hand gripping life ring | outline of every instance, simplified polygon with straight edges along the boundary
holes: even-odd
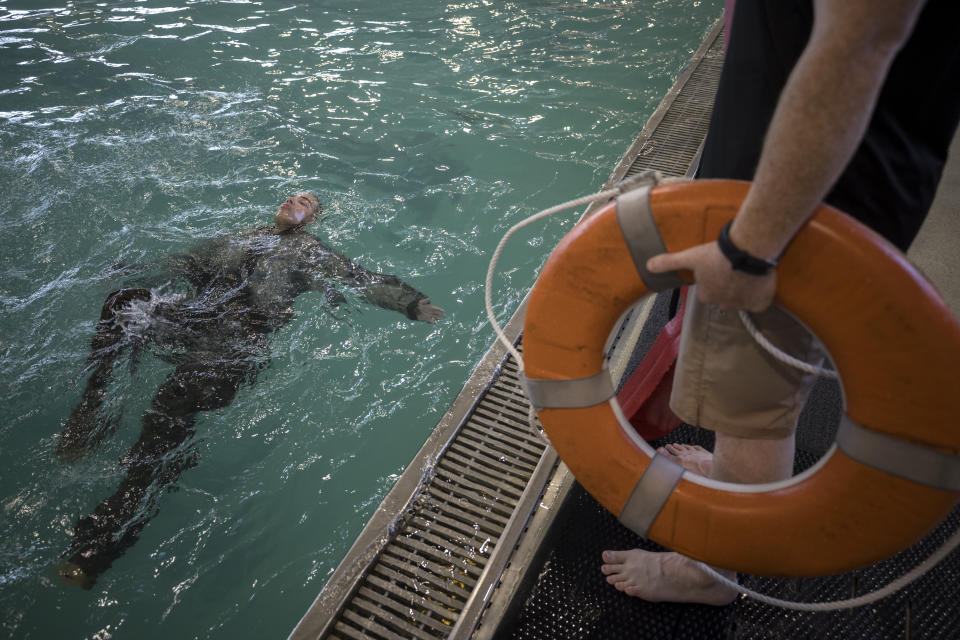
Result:
[[[841,377],[846,411],[834,446],[814,468],[785,482],[762,485],[729,485],[693,475],[658,455],[629,428],[618,407],[602,351],[620,314],[644,295],[678,286],[691,274],[649,274],[644,267],[647,257],[666,251],[675,252],[716,239],[721,227],[736,214],[750,184],[723,180],[706,180],[642,188],[622,195],[574,228],[554,250],[531,292],[523,332],[525,380],[530,398],[554,447],[583,487],[630,529],[672,549],[715,566],[763,575],[812,576],[845,571],[877,562],[914,543],[950,512],[960,493],[960,326],[932,287],[898,251],[866,227],[828,206],[822,206],[794,239],[779,263],[776,302],[796,315],[826,346]]]

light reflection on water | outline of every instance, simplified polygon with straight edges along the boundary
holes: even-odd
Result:
[[[0,626],[10,637],[256,636],[285,634],[292,628],[492,341],[482,310],[482,279],[489,253],[507,227],[541,208],[595,189],[607,175],[719,13],[719,3],[690,0],[605,3],[390,3],[388,7],[348,3],[153,0],[100,3],[78,0],[39,10],[26,0],[0,0],[0,385],[3,406],[0,424]],[[218,233],[264,224],[278,200],[297,189],[315,190],[326,207],[317,234],[370,269],[399,275],[427,293],[449,314],[441,324],[426,327],[373,307],[329,310],[318,296],[298,299],[296,320],[272,336],[272,364],[229,407],[202,416],[194,444],[200,463],[183,475],[135,546],[88,593],[61,587],[54,572],[77,518],[114,490],[123,475],[117,465],[137,436],[139,419],[170,366],[146,356],[133,376],[119,366],[107,409],[122,416],[119,429],[93,454],[67,465],[54,458],[57,436],[78,395],[89,342],[104,296],[117,287],[116,268],[176,252]],[[556,219],[516,241],[500,267],[499,315],[509,316],[568,221]]]

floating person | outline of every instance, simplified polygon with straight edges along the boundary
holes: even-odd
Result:
[[[193,461],[188,445],[198,413],[228,406],[245,383],[251,383],[269,358],[268,334],[292,320],[294,299],[304,292],[321,291],[332,306],[346,300],[341,289],[352,291],[367,302],[404,314],[412,320],[434,323],[445,315],[427,296],[394,276],[371,272],[323,243],[305,228],[319,216],[320,205],[315,195],[301,192],[283,202],[274,216],[274,225],[216,237],[187,252],[161,260],[163,277],[188,283],[193,295],[160,295],[146,288],[121,289],[107,296],[92,344],[89,366],[92,370],[81,400],[67,420],[56,451],[60,459],[71,460],[96,447],[112,429],[102,414],[106,390],[117,357],[130,347],[133,360],[147,343],[165,347],[164,358],[177,365],[154,395],[151,408],[143,414],[141,435],[122,462],[127,472],[116,492],[77,522],[67,559],[58,570],[65,582],[86,588],[132,545],[153,514],[162,488],[174,482]]]

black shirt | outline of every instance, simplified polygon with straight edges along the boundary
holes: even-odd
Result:
[[[960,3],[955,0],[932,0],[923,8],[912,35],[893,61],[865,136],[848,165],[825,200],[874,229],[904,251],[914,239],[932,202],[960,116],[960,39],[955,32],[960,20]],[[814,11],[810,0],[737,0],[733,26],[728,28],[728,49],[715,103],[709,132],[697,177],[752,180],[762,148],[763,140],[781,91],[811,35]]]

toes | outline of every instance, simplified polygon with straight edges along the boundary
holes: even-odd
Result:
[[[639,587],[635,586],[625,586],[622,590],[625,594],[634,597],[642,598],[652,602],[656,600],[651,599],[645,591]]]
[[[688,454],[710,453],[706,449],[698,445],[694,445],[675,443],[670,443],[658,449],[658,451],[664,450],[668,453],[678,456]]]
[[[602,557],[605,563],[612,564],[622,564],[627,558],[629,552],[625,551],[607,550],[602,553]]]
[[[670,451],[662,447],[657,450],[659,454],[668,460],[672,462],[679,463],[679,459],[677,455]]]

